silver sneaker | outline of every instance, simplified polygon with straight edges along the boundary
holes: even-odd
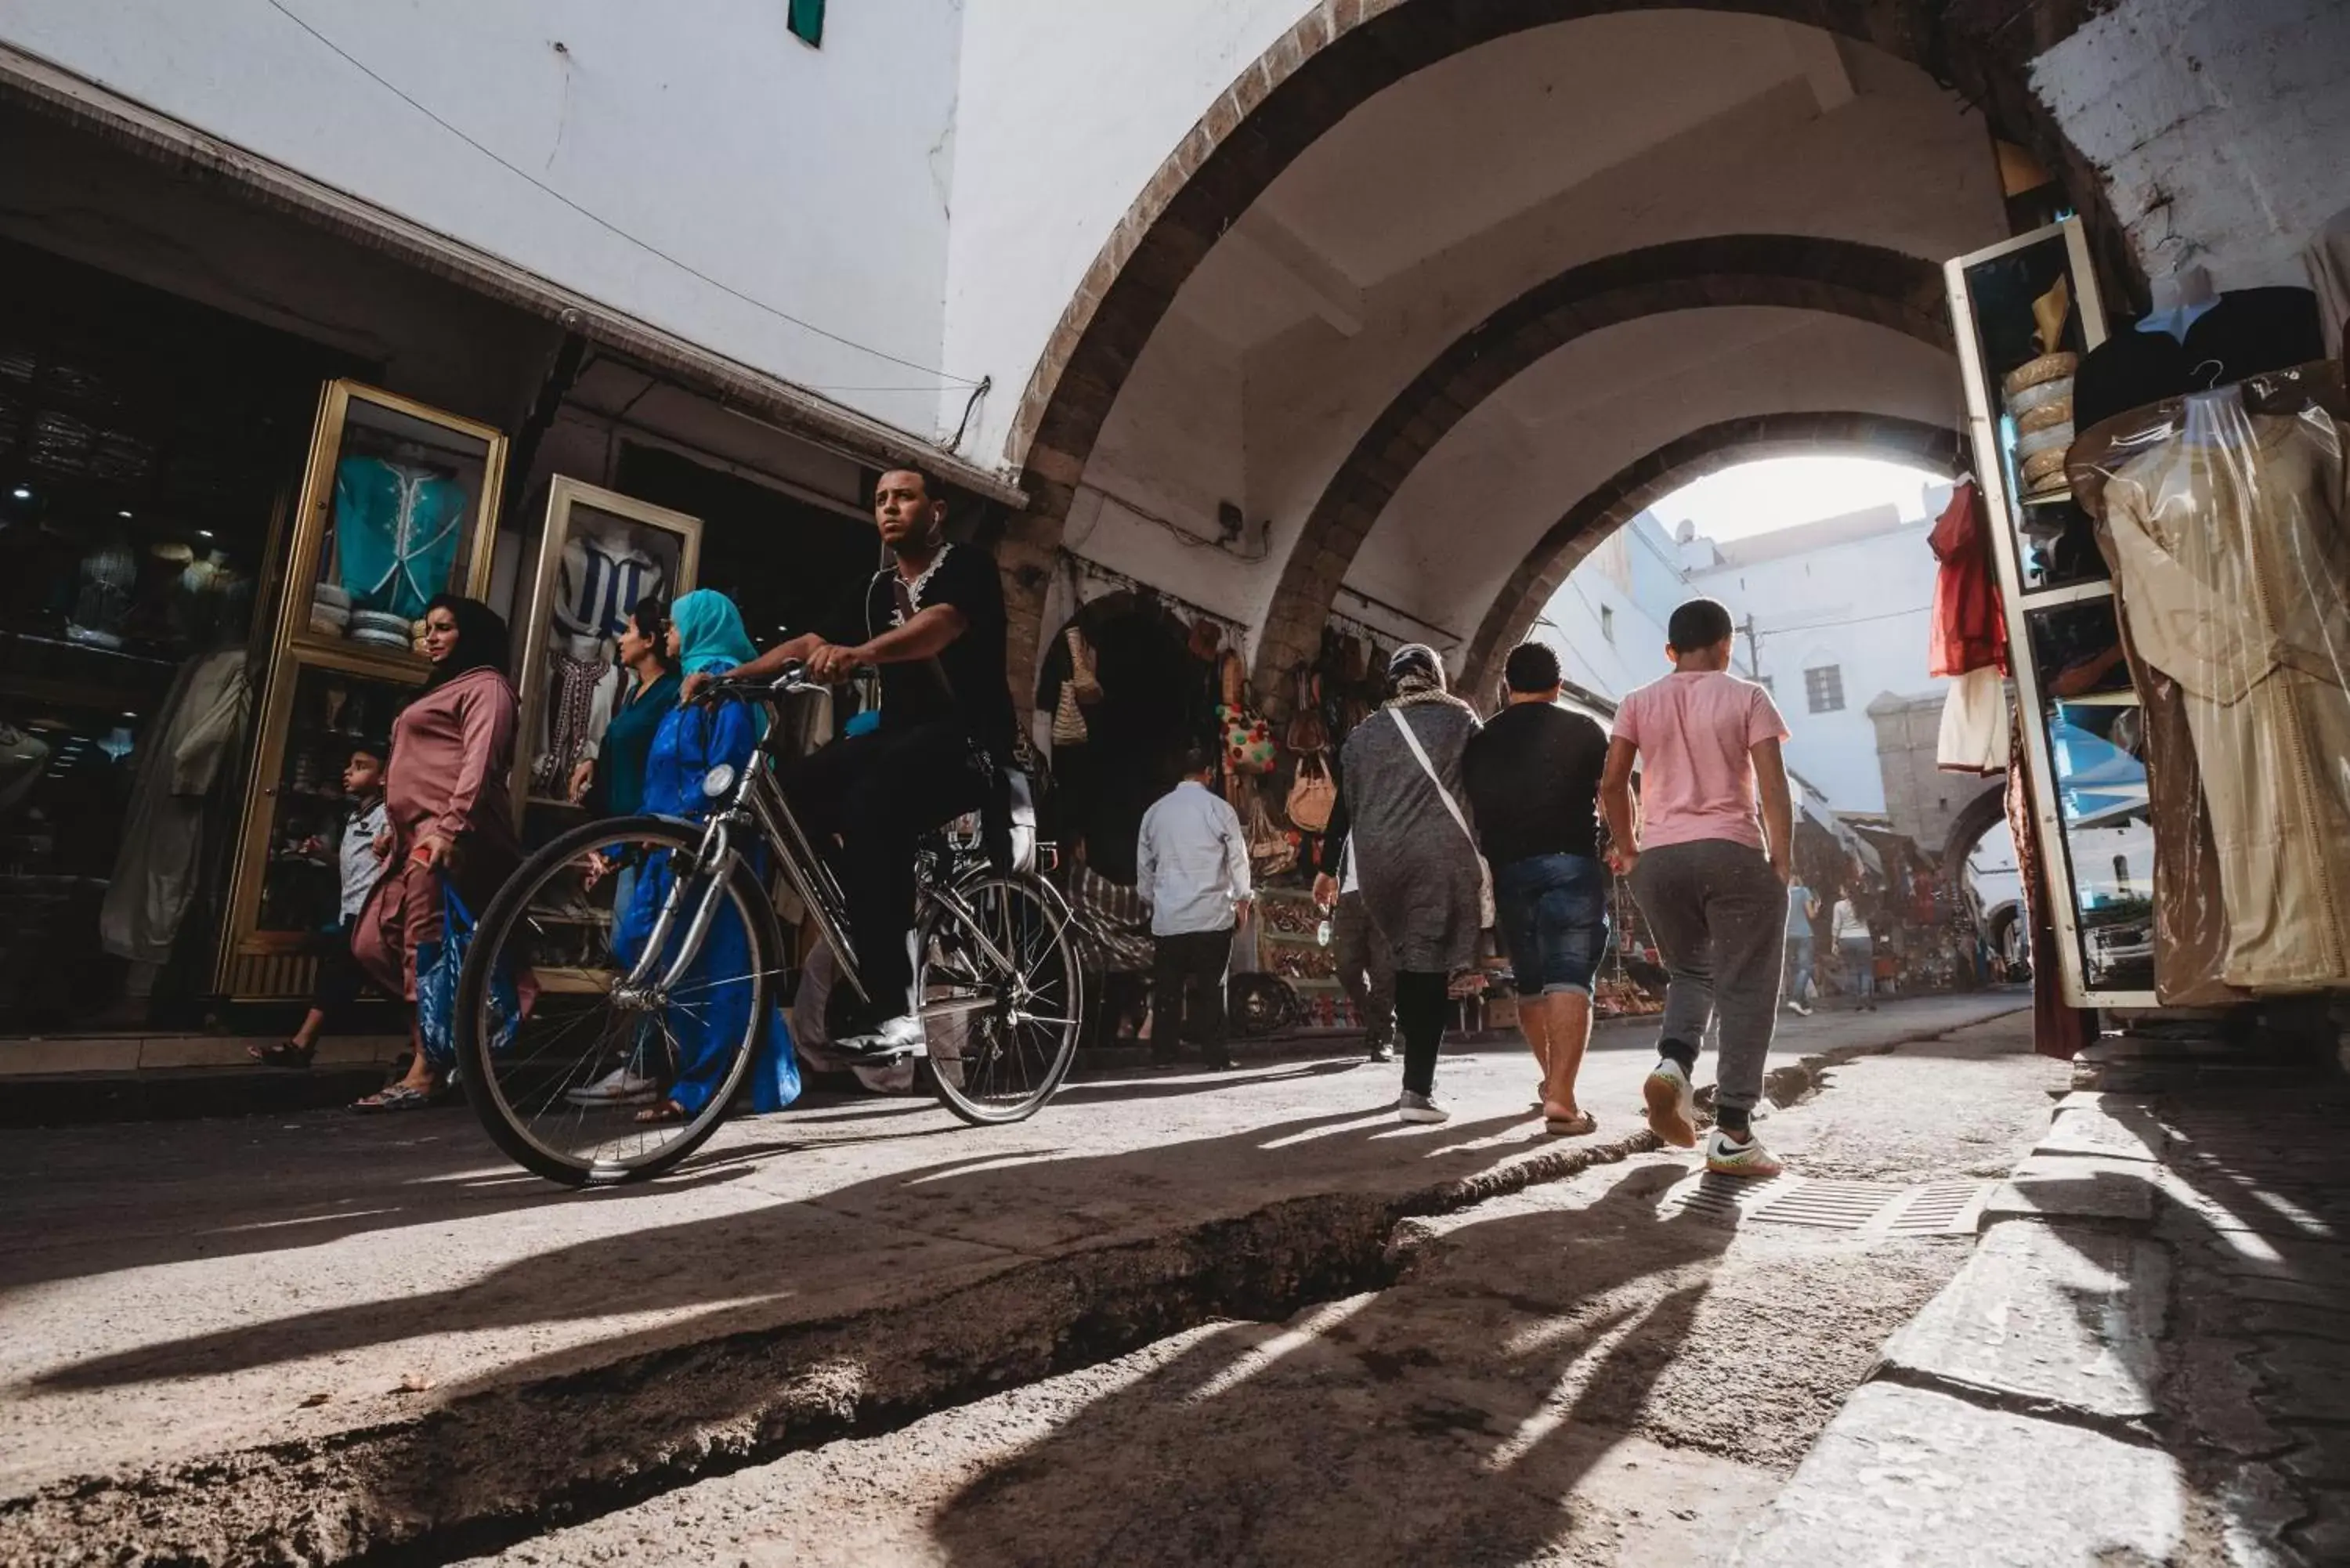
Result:
[[[1381,1064],[1392,1063],[1396,1058],[1392,1044],[1385,1040],[1370,1044],[1366,1059],[1371,1064]]]
[[[1436,1102],[1432,1096],[1405,1091],[1400,1095],[1398,1108],[1398,1118],[1401,1123],[1427,1125],[1440,1124],[1450,1120],[1451,1112]]]
[[[571,1104],[584,1106],[630,1104],[650,1099],[659,1087],[657,1080],[635,1072],[631,1064],[623,1064],[593,1084],[567,1091],[564,1097]]]
[[[868,1033],[836,1041],[837,1047],[865,1055],[884,1056],[907,1054],[923,1046],[926,1040],[925,1026],[920,1015],[909,1013],[888,1019]]]

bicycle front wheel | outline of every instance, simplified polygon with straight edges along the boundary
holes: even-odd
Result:
[[[989,874],[969,879],[926,904],[918,931],[919,988],[929,1044],[928,1068],[937,1095],[961,1119],[978,1125],[1017,1122],[1041,1109],[1058,1086],[1075,1059],[1084,982],[1066,907],[1049,886],[1033,876]]]
[[[484,912],[462,974],[454,1024],[461,1078],[476,1115],[498,1147],[525,1168],[553,1181],[583,1188],[647,1179],[674,1168],[713,1135],[748,1070],[785,950],[764,890],[739,863],[717,888],[717,901],[691,965],[664,984],[713,878],[694,864],[701,831],[671,819],[639,816],[583,826],[556,838],[528,858]],[[626,984],[663,905],[670,906],[670,931],[647,984]]]

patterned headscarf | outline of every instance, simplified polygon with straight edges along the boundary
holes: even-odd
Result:
[[[1441,658],[1428,645],[1413,643],[1399,647],[1388,661],[1388,675],[1394,692],[1388,706],[1409,706],[1432,702],[1461,702],[1451,695]]]
[[[720,673],[752,660],[757,650],[748,637],[737,607],[723,593],[700,588],[679,597],[670,607],[670,621],[679,634],[680,650],[679,664],[686,673]]]

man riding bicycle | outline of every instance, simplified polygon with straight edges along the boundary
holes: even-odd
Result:
[[[931,479],[919,469],[894,469],[880,475],[873,499],[876,525],[895,560],[813,631],[778,644],[721,679],[771,677],[794,661],[815,680],[837,684],[866,666],[879,670],[882,701],[877,730],[836,740],[785,772],[780,781],[795,815],[815,843],[840,840],[837,866],[867,1003],[835,1043],[885,1054],[912,1049],[923,1042],[910,948],[916,898],[915,863],[920,836],[965,813],[997,805],[1013,753],[1015,717],[1007,681],[1005,611],[996,566],[983,549],[943,540],[946,506]]]

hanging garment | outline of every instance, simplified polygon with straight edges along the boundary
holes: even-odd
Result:
[[[1988,517],[1980,490],[1970,479],[1960,483],[1927,539],[1939,565],[1934,592],[1929,673],[1937,676],[1961,676],[1979,669],[2006,670],[2006,639],[1999,596],[1991,576]]]
[[[618,639],[640,597],[665,594],[668,581],[664,563],[639,542],[635,531],[623,524],[601,524],[592,520],[574,529],[559,557],[557,587],[551,617],[556,628],[576,638]]]
[[[101,943],[108,952],[140,963],[161,964],[170,958],[181,924],[195,895],[201,862],[206,802],[242,736],[251,697],[242,648],[228,648],[184,662],[156,715],[141,755],[114,867],[99,916]]]
[[[543,732],[532,771],[531,788],[537,794],[565,797],[571,774],[577,761],[595,759],[612,717],[621,684],[621,671],[598,640],[557,639],[551,641],[547,655],[547,690],[544,703]]]
[[[1960,676],[1947,691],[1937,748],[1937,766],[1942,770],[1983,774],[2003,773],[2010,764],[2011,717],[2005,676],[1997,669],[1984,666]]]
[[[335,524],[340,582],[358,607],[390,613],[411,621],[421,617],[428,600],[447,589],[470,506],[466,492],[454,477],[442,471],[396,464],[372,456],[349,456],[338,462],[335,483]]]
[[[2249,416],[2231,389],[2190,400],[2181,433],[2126,463],[2105,487],[2107,520],[2132,644],[2149,666],[2178,681],[2202,779],[2230,932],[2221,979],[2244,989],[2306,989],[2350,977],[2350,542],[2344,514],[2344,427],[2315,410],[2295,418]]]

